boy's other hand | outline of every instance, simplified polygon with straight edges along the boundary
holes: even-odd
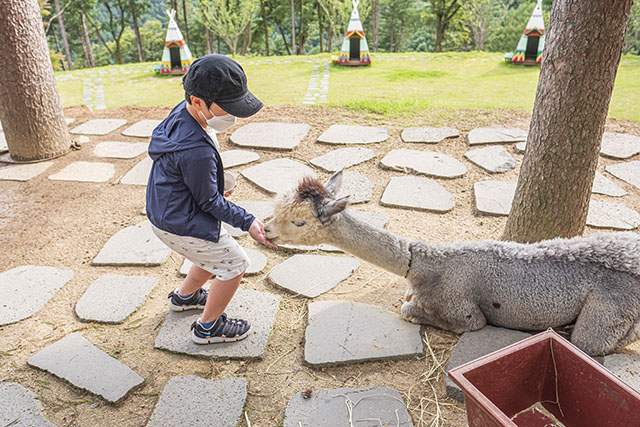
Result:
[[[227,198],[232,195],[232,192],[233,194],[235,188],[230,189],[232,190],[227,191],[224,193],[224,197]]]
[[[265,238],[266,236],[263,223],[259,219],[255,219],[251,225],[248,231],[249,235],[255,240],[260,243],[264,244],[268,246],[275,247],[275,245]]]

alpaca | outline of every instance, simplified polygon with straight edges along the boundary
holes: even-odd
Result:
[[[600,233],[587,237],[561,238],[530,244],[488,240],[475,242],[433,243],[410,241],[357,219],[347,210],[348,198],[334,199],[342,179],[341,171],[332,176],[325,185],[312,178],[305,178],[296,189],[278,196],[275,202],[274,218],[265,225],[266,238],[276,244],[300,244],[305,245],[330,244],[407,279],[408,287],[401,310],[402,318],[415,323],[426,324],[457,333],[476,330],[488,324],[507,328],[534,331],[575,323],[570,341],[592,356],[604,355],[640,338],[640,235],[632,232]]]

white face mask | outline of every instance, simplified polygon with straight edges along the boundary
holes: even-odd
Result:
[[[209,112],[214,116],[210,119],[206,119],[206,117],[201,111],[200,113],[203,117],[209,127],[213,129],[217,132],[222,132],[226,130],[237,122],[237,117],[229,114],[227,114],[220,116],[215,116],[209,109]]]

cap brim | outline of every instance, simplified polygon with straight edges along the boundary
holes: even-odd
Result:
[[[247,91],[243,96],[237,99],[228,101],[214,101],[218,106],[231,115],[243,118],[249,117],[255,114],[263,107],[263,103],[254,96],[251,92]]]

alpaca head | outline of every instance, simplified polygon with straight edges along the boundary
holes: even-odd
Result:
[[[348,196],[340,199],[335,199],[335,195],[340,188],[342,177],[342,171],[338,171],[324,185],[315,178],[305,177],[296,188],[277,197],[274,204],[274,216],[265,226],[266,238],[275,244],[315,245],[328,242],[330,225],[337,214],[343,211],[348,206]]]

